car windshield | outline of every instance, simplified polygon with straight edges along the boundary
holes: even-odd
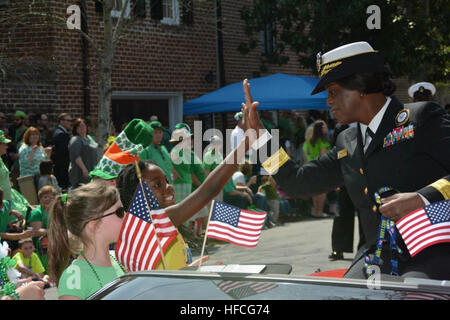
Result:
[[[379,282],[380,288],[368,288],[365,281],[355,280],[345,280],[311,277],[297,277],[281,275],[248,275],[224,273],[219,274],[187,271],[151,271],[134,273],[122,277],[118,280],[93,295],[89,299],[120,300],[186,300],[188,296],[190,300],[401,300],[420,299],[429,300],[433,299],[446,300],[450,299],[450,287],[436,285],[426,287],[413,283],[405,283],[386,281]]]

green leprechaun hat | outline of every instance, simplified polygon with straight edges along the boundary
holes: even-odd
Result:
[[[115,139],[95,168],[89,174],[91,178],[96,177],[106,180],[116,179],[123,167],[140,159],[139,155],[146,147],[152,143],[153,139],[153,129],[144,121],[140,119],[133,119]]]

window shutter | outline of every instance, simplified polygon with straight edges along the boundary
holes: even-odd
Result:
[[[150,1],[151,7],[151,19],[158,20],[162,20],[163,18],[163,9],[162,0],[152,0]]]
[[[188,25],[192,25],[194,22],[194,15],[193,0],[184,0],[183,2],[183,6],[182,10],[183,14],[183,23]]]
[[[146,14],[146,9],[145,0],[135,0],[134,7],[133,11],[135,16],[141,18],[145,18]]]

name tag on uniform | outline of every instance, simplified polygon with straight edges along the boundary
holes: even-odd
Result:
[[[401,142],[406,141],[413,138],[414,136],[414,130],[415,128],[413,124],[411,124],[407,126],[403,126],[395,128],[384,138],[384,141],[383,148],[385,148]]]
[[[347,149],[345,149],[347,148],[343,149],[339,151],[338,150],[337,158],[338,160],[347,156]]]

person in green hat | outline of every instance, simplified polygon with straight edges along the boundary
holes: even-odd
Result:
[[[191,133],[191,129],[190,129],[189,125],[188,125],[185,123],[178,123],[177,125],[176,123],[175,129],[180,129],[184,128],[190,133]]]
[[[175,145],[172,149],[170,154],[173,167],[178,174],[178,177],[174,181],[173,186],[175,190],[175,201],[179,202],[188,196],[192,190],[192,178],[193,170],[191,158],[191,154],[189,149],[191,145],[191,134],[189,126],[184,123],[180,123],[175,126],[176,129],[173,132],[170,142],[174,143]]]
[[[153,128],[144,121],[140,119],[133,119],[116,138],[100,160],[95,168],[89,173],[90,179],[100,179],[108,181],[114,184],[116,179],[123,167],[140,159],[140,155],[144,149],[152,143],[153,139]]]
[[[159,121],[151,121],[150,126],[153,130],[153,139],[152,143],[141,152],[140,155],[141,160],[151,160],[157,163],[159,167],[163,170],[166,175],[168,179],[170,184],[172,184],[173,180],[172,176],[178,177],[179,176],[175,169],[173,168],[169,152],[165,146],[161,144],[163,136],[164,129],[162,125]]]
[[[28,119],[27,115],[22,111],[19,110],[15,112],[14,117],[14,123],[13,127],[14,127],[13,133],[10,129],[10,132],[11,136],[14,136],[14,141],[13,141],[17,148],[18,148],[18,146],[22,140],[25,132],[28,128],[26,125],[25,120]]]

